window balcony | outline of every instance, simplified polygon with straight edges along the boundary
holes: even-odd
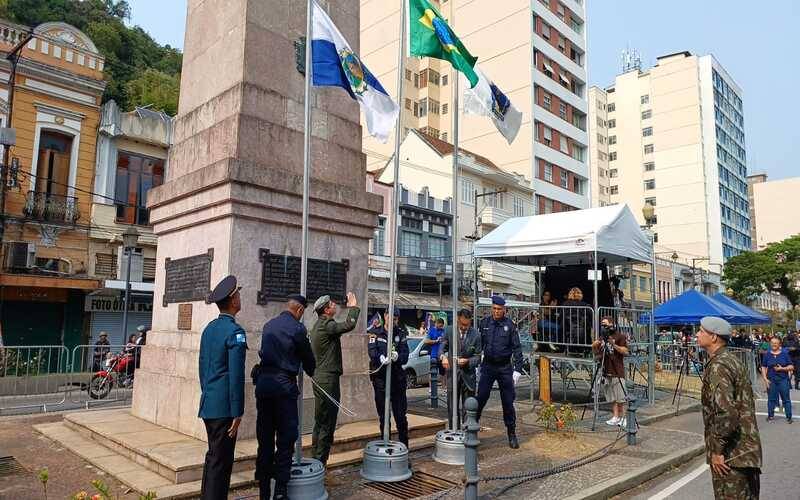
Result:
[[[485,227],[497,227],[511,217],[511,214],[505,210],[489,206],[487,206],[479,211],[480,224]]]
[[[66,196],[57,195],[44,192],[37,192],[29,191],[26,196],[26,201],[23,211],[25,218],[32,220],[74,225],[80,218],[80,213],[78,209],[78,198]]]

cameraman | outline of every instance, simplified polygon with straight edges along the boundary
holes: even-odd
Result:
[[[611,317],[602,317],[601,324],[600,338],[593,342],[592,347],[596,359],[600,359],[603,366],[603,376],[599,383],[603,389],[606,401],[612,403],[613,418],[605,423],[611,426],[626,426],[626,421],[623,415],[623,408],[626,401],[624,359],[629,353],[626,336],[615,328]]]

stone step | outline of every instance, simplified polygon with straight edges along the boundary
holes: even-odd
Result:
[[[201,481],[197,480],[175,483],[145,466],[123,455],[118,447],[112,448],[106,447],[76,429],[74,425],[61,422],[34,425],[37,431],[68,449],[99,469],[113,476],[127,486],[139,493],[155,492],[159,500],[194,498],[200,493]],[[355,449],[331,454],[328,469],[359,463],[362,459],[363,449]],[[231,483],[232,488],[254,485],[254,467],[237,470],[232,474]],[[416,451],[434,446],[435,435],[411,439],[409,445],[411,451]]]
[[[132,416],[129,409],[119,409],[67,414],[64,418],[64,425],[84,438],[102,446],[160,476],[175,484],[187,483],[201,479],[207,446],[205,442]],[[329,468],[345,465],[360,461],[360,454],[368,442],[380,438],[378,424],[373,420],[342,425],[337,429],[329,463]],[[410,438],[419,444],[429,437],[431,446],[437,431],[443,429],[446,422],[442,420],[409,414]],[[254,470],[257,451],[257,440],[252,439],[237,441],[235,453],[234,472]],[[306,456],[310,456],[311,435],[303,435],[303,446]],[[333,462],[333,456],[341,454],[344,459]]]

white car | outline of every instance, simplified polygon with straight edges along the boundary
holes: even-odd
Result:
[[[430,358],[428,346],[425,346],[421,341],[426,337],[418,336],[406,338],[410,352],[408,362],[403,367],[406,373],[407,379],[407,388],[413,388],[422,385],[428,384],[430,379]]]

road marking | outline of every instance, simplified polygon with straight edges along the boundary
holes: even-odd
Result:
[[[709,469],[709,465],[704,463],[677,481],[673,483],[668,487],[662,490],[649,498],[648,500],[663,500],[668,498],[673,494],[686,485],[701,475]]]

